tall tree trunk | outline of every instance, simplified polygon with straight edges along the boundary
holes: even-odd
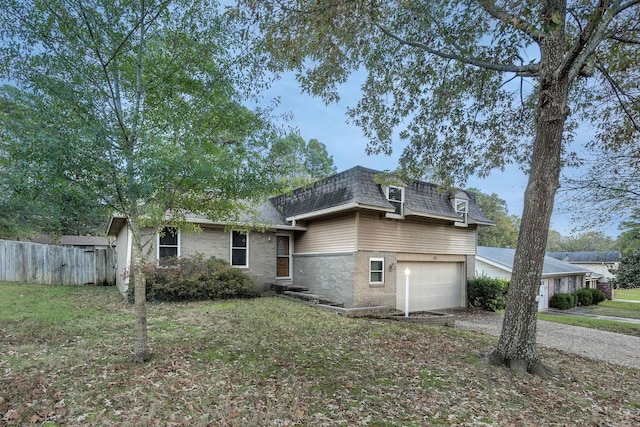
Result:
[[[539,289],[548,233],[555,195],[559,185],[564,124],[568,115],[568,76],[556,74],[562,60],[564,37],[560,29],[555,35],[547,38],[541,42],[542,68],[539,83],[539,96],[536,114],[536,132],[533,149],[529,179],[525,193],[524,206],[519,237],[517,244],[502,331],[498,344],[490,358],[493,363],[504,364],[517,371],[526,371],[546,376],[551,373],[541,362],[536,348],[537,304],[536,297]]]
[[[140,236],[140,230],[137,222],[137,218],[129,218],[129,225],[132,231],[132,258],[131,263],[132,279],[134,290],[135,334],[134,349],[132,357],[132,361],[136,363],[142,363],[149,359],[150,355],[148,346],[147,331],[146,308],[146,277],[144,271],[144,262],[143,251]]]

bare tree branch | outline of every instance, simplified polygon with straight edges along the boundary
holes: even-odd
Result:
[[[508,25],[512,26],[514,28],[523,32],[536,42],[539,42],[543,37],[543,33],[540,31],[533,25],[522,18],[508,12],[497,5],[494,1],[488,0],[480,0],[478,2],[483,9],[493,17]]]
[[[623,94],[635,101],[630,95],[626,94],[620,86],[611,76],[604,67],[603,65],[599,64],[597,66],[598,70],[602,73],[607,81],[611,86],[617,99],[625,114],[631,122],[636,131],[640,132],[640,124],[636,120],[632,112],[622,98],[621,94]]]
[[[606,38],[623,43],[628,44],[640,45],[640,40],[635,40],[628,38],[613,35]]]
[[[619,7],[616,11],[616,14],[618,14],[624,11],[629,8],[633,7],[634,6],[640,5],[640,0],[630,0],[629,2],[622,4],[621,3]]]
[[[528,65],[519,66],[511,64],[497,64],[474,57],[470,57],[453,53],[444,52],[430,47],[425,43],[411,41],[401,38],[386,27],[380,24],[375,24],[384,34],[402,44],[418,48],[428,53],[444,59],[456,60],[466,64],[490,70],[505,72],[512,72],[522,76],[536,76],[539,70],[539,64],[535,63]]]
[[[601,0],[593,12],[593,17],[582,30],[579,35],[573,46],[565,57],[562,65],[555,74],[556,78],[567,74],[570,82],[577,77],[589,58],[594,52],[599,43],[604,39],[605,30],[609,25],[615,16],[618,0],[611,5],[608,0]]]

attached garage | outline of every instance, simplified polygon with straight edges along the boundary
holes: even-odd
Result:
[[[409,285],[409,312],[416,311],[433,310],[465,306],[465,279],[463,262],[398,262],[397,271],[396,309],[405,310],[405,290],[406,286],[405,272],[406,268],[410,268]]]

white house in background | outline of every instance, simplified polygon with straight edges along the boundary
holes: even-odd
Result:
[[[556,292],[571,293],[586,286],[586,276],[592,272],[584,268],[561,261],[551,257],[545,256],[539,294],[539,310],[548,309],[550,299]],[[476,258],[476,277],[484,276],[494,278],[511,280],[515,249],[499,248],[478,246]]]
[[[547,256],[587,269],[594,272],[609,281],[616,276],[610,272],[610,269],[618,268],[621,251],[582,251],[580,252],[547,252]]]

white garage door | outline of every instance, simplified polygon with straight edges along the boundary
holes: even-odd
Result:
[[[399,262],[397,266],[397,296],[396,309],[405,310],[405,268],[410,268],[409,285],[409,311],[433,310],[464,306],[463,295],[464,284],[463,277],[463,263],[455,262]]]

